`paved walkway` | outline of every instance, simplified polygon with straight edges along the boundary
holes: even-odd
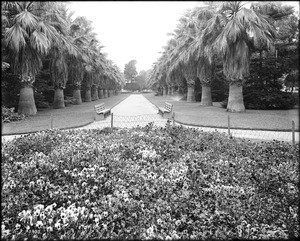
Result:
[[[96,121],[88,125],[77,129],[90,129],[110,127],[111,125],[111,120],[113,117],[113,127],[129,128],[139,126],[145,126],[150,122],[154,122],[156,126],[165,126],[167,120],[162,118],[158,113],[157,107],[147,100],[143,95],[139,94],[133,94],[128,97],[116,106],[111,110],[112,115],[111,115],[102,121]],[[275,140],[292,142],[292,133],[290,132],[263,131],[257,130],[248,130],[230,129],[231,136],[238,137],[259,140]],[[186,126],[189,127],[199,129],[205,131],[217,131],[221,132],[228,133],[228,129],[221,129],[206,127],[202,127]],[[22,135],[16,136],[2,136],[2,141],[7,141]],[[299,143],[299,132],[295,132],[295,141]]]
[[[98,128],[111,127],[111,118],[113,118],[113,126],[116,127],[127,128],[136,127],[137,125],[141,126],[145,126],[150,122],[154,122],[158,126],[165,126],[167,119],[163,119],[158,113],[158,108],[149,101],[141,94],[133,94],[128,97],[116,106],[111,109],[111,113],[114,115],[111,115],[102,121],[97,121],[85,126],[77,129],[91,129]]]

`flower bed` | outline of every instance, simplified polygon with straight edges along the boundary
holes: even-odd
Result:
[[[219,132],[207,133],[181,127],[155,128],[150,123],[147,127],[131,129],[77,130],[62,131],[54,130],[29,135],[6,144],[2,144],[2,209],[1,238],[14,239],[90,239],[94,238],[147,239],[199,239],[210,238],[221,239],[241,238],[262,239],[298,237],[298,229],[299,173],[298,168],[300,147],[277,141],[256,143],[228,138]]]

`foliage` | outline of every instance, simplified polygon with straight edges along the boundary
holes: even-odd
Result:
[[[264,109],[262,110],[271,109],[277,109],[282,110],[291,109],[295,106],[296,102],[296,100],[294,96],[289,93],[282,92],[277,90],[273,91],[262,89],[264,90],[258,91],[256,90],[252,92],[246,92],[244,95],[244,99],[245,105],[247,109]]]
[[[124,72],[124,76],[126,80],[130,82],[134,81],[134,80],[138,73],[137,74],[136,66],[137,62],[136,60],[132,60],[130,61],[126,64],[125,65]]]
[[[146,127],[133,129],[73,130],[66,131],[54,130],[28,135],[2,145],[2,209],[1,238],[10,239],[83,239],[129,239],[276,239],[283,239],[299,237],[298,210],[299,190],[299,146],[277,141],[259,143],[227,138],[224,134],[204,132],[182,127],[173,127],[168,124],[165,128],[156,128],[150,123]]]
[[[251,89],[246,89],[248,90],[244,92],[244,101],[245,107],[248,109],[267,110],[286,110],[294,108],[294,107],[298,102],[299,98],[297,98],[297,96],[290,93],[283,92],[276,89],[271,90],[261,89],[263,90]],[[228,99],[225,99],[221,104],[222,107],[225,108],[227,107],[227,103]]]
[[[141,70],[143,71],[140,71],[138,75],[136,76],[135,80],[138,85],[139,85],[141,90],[145,89],[146,85],[147,73],[145,70]]]
[[[4,106],[2,106],[1,109],[1,116],[2,122],[7,123],[17,121],[23,120],[27,118],[27,116],[23,114],[19,114],[15,112],[15,108],[14,107],[10,108],[8,108]]]
[[[4,43],[11,51],[12,56],[11,61],[13,66],[14,72],[21,75],[21,81],[26,84],[29,85],[34,83],[34,78],[42,66],[41,58],[47,54],[51,48],[51,44],[59,38],[60,29],[55,27],[59,25],[60,19],[56,12],[50,12],[55,7],[55,3],[47,2],[16,2],[4,5],[7,13],[9,25],[5,32],[5,36]],[[56,16],[50,20],[50,15]]]
[[[281,91],[283,82],[281,80],[282,75],[290,73],[294,68],[296,68],[295,64],[300,63],[296,54],[296,48],[288,47],[284,46],[278,49],[278,58],[271,56],[263,55],[262,59],[258,54],[254,54],[251,59],[250,70],[252,74],[248,77],[243,89],[244,97],[244,101],[246,108],[251,109],[289,109],[293,108],[296,103],[294,96],[289,93],[285,93]]]
[[[135,82],[130,82],[132,83],[126,83],[124,87],[124,90],[133,91],[138,91],[140,90],[140,86],[139,84]]]
[[[211,84],[212,100],[214,102],[220,102],[224,100],[229,97],[228,96],[229,88],[227,83],[226,82],[225,76],[221,73],[220,74],[216,74]]]
[[[5,106],[9,108],[15,107],[13,108],[17,109],[18,107],[19,99],[19,95],[21,87],[21,83],[20,78],[16,75],[10,72],[10,69],[1,72],[1,96],[2,106]]]

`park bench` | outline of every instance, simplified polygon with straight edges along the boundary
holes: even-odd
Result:
[[[159,111],[159,114],[163,115],[161,116],[165,118],[166,117],[171,117],[172,114],[173,104],[166,102],[165,103],[164,107],[158,107]]]
[[[100,104],[94,106],[95,108],[96,115],[95,118],[96,122],[98,120],[102,120],[104,119],[106,115],[110,115],[111,113],[111,109],[107,109],[106,110],[105,105],[104,103],[100,103]]]

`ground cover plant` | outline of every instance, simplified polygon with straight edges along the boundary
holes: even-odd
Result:
[[[250,239],[269,239],[278,238],[285,239],[299,237],[298,215],[299,187],[299,146],[277,141],[260,143],[234,139],[230,139],[218,132],[210,133],[168,124],[165,128],[156,128],[152,123],[145,127],[132,129],[74,130],[62,131],[57,129],[31,134],[7,143],[2,143],[2,188],[2,209],[1,238],[10,240],[15,239],[91,239],[95,238],[146,239],[229,239],[233,238]]]
[[[19,114],[15,112],[15,107],[9,108],[2,106],[1,108],[2,114],[1,116],[2,122],[7,123],[14,121],[26,120],[27,116],[23,114]]]

